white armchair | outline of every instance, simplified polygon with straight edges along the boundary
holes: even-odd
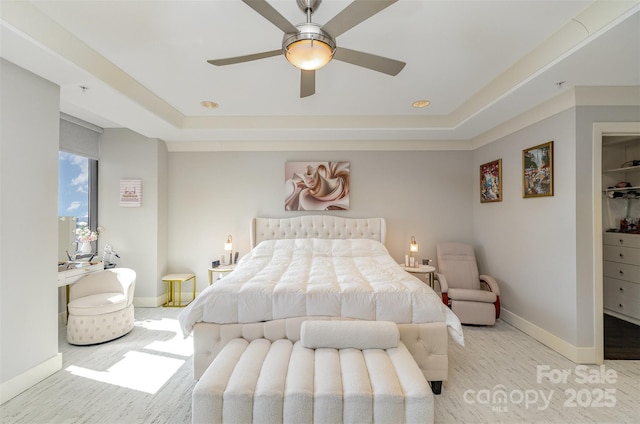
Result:
[[[463,324],[493,325],[500,314],[500,308],[499,287],[497,281],[491,276],[479,274],[475,256],[472,245],[461,243],[447,242],[437,244],[437,258],[438,272],[436,276],[441,288],[443,303],[451,307],[452,311],[457,315]]]
[[[134,327],[134,316],[133,297],[135,288],[136,274],[134,270],[126,268],[113,268],[87,275],[70,286],[68,308],[69,313],[67,325],[67,340],[70,344],[79,345],[97,344],[115,339],[129,333]]]

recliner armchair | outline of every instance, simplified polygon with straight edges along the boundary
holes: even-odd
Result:
[[[113,268],[87,275],[70,286],[69,294],[67,332],[67,341],[74,345],[85,345],[101,343],[115,339],[128,333],[134,328],[134,310],[133,301],[136,278],[136,271],[126,268]]]
[[[469,244],[452,242],[437,243],[437,259],[438,271],[435,277],[439,282],[442,293],[443,303],[451,308],[463,324],[493,325],[500,314],[500,308],[499,287],[497,282],[493,277],[486,275],[480,275],[478,269],[473,247]]]

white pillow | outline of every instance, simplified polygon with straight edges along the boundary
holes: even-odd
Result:
[[[313,349],[320,348],[329,348],[342,349],[346,348],[365,349],[385,349],[397,347],[399,339],[399,331],[396,323],[387,321],[369,321],[309,320],[302,323],[300,341],[304,347]]]

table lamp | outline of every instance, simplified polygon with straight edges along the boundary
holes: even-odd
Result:
[[[224,246],[224,250],[231,252],[229,253],[230,255],[229,264],[232,264],[233,262],[232,256],[233,254],[232,236],[230,235],[228,235],[227,239]]]
[[[409,248],[410,254],[410,265],[412,268],[415,264],[415,258],[413,257],[413,253],[418,251],[418,244],[416,241],[414,236],[411,236],[410,245],[410,250]]]

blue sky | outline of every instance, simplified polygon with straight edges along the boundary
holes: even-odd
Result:
[[[58,216],[72,216],[79,217],[86,222],[88,218],[88,188],[89,178],[88,167],[89,163],[87,158],[64,152],[59,152],[59,178],[58,185],[59,189],[58,198]]]

